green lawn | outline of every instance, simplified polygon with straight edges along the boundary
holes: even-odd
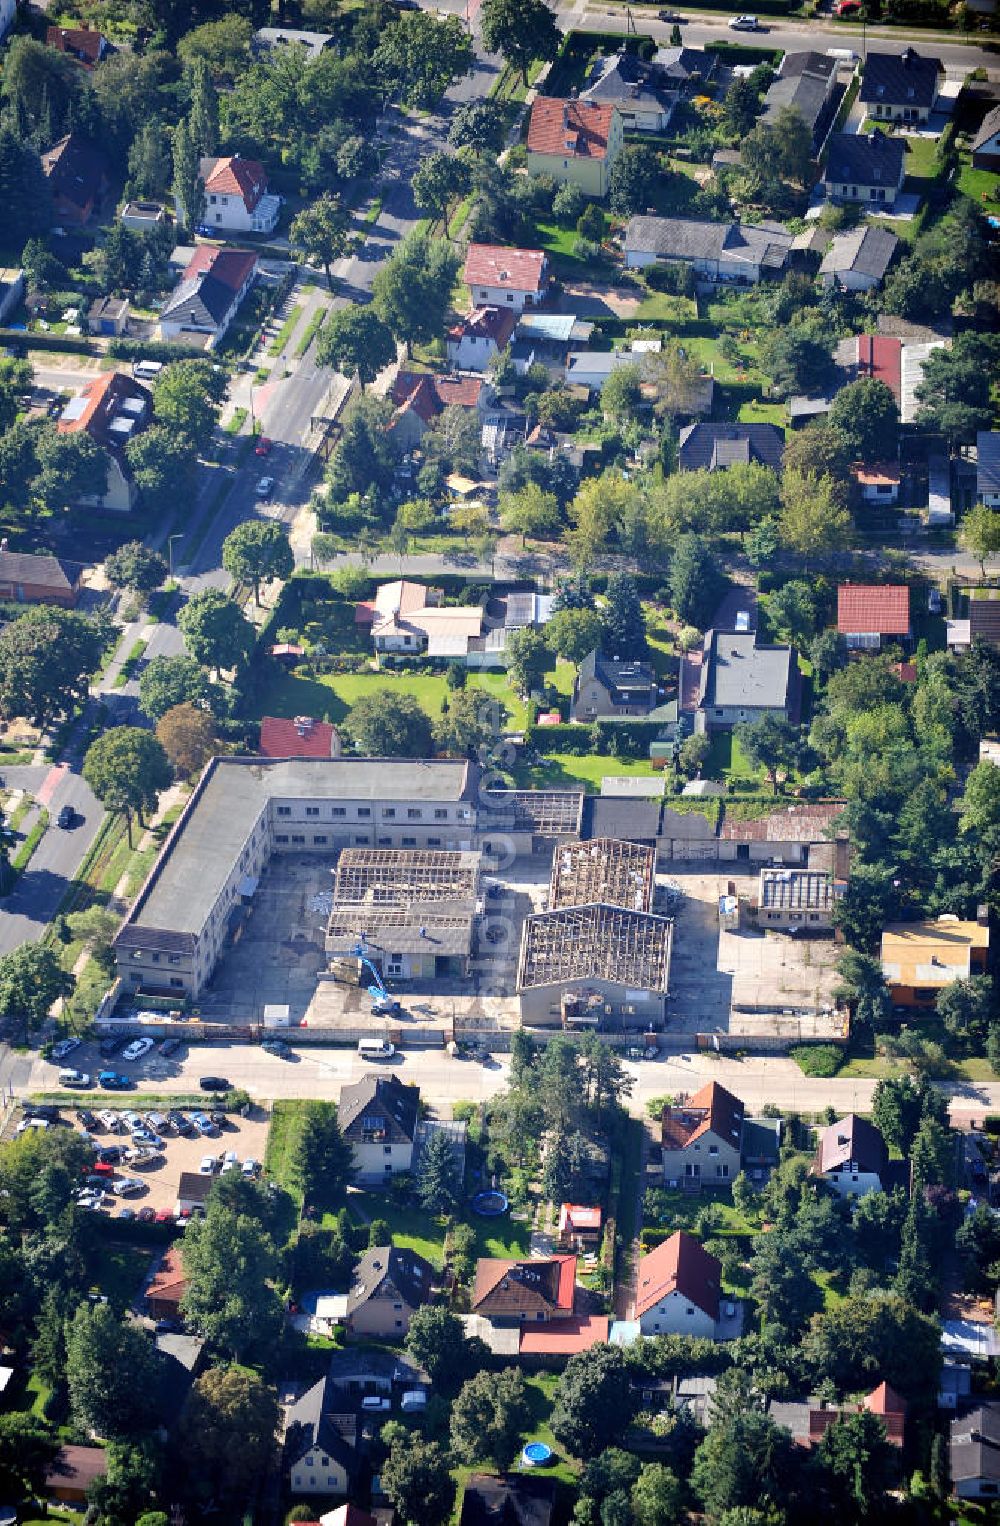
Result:
[[[637,317],[642,320],[671,322],[680,326],[696,321],[698,317],[697,304],[694,299],[670,294],[650,291],[639,306]]]
[[[656,1188],[657,1198],[665,1203],[667,1212],[659,1217],[654,1226],[652,1220],[644,1220],[649,1226],[672,1231],[677,1230],[696,1232],[695,1226],[700,1214],[710,1205],[714,1214],[711,1230],[705,1237],[751,1236],[760,1232],[760,1225],[744,1216],[734,1207],[729,1188],[714,1192],[706,1188],[699,1194],[685,1192],[679,1189]]]
[[[294,672],[273,672],[265,678],[258,691],[259,713],[283,716],[310,715],[336,724],[343,721],[348,711],[363,695],[388,692],[413,695],[432,718],[441,714],[443,701],[449,692],[444,675],[403,673],[387,670],[357,674],[327,675],[309,679]],[[498,697],[507,709],[511,728],[520,730],[527,722],[526,707],[510,688],[505,673],[470,673],[468,683]]]
[[[359,1223],[382,1218],[389,1224],[394,1245],[411,1248],[439,1269],[444,1265],[445,1221],[417,1207],[397,1205],[387,1194],[365,1191],[350,1194],[349,1207],[353,1219]],[[530,1246],[530,1225],[506,1215],[498,1219],[488,1219],[469,1212],[464,1218],[476,1234],[475,1256],[480,1257],[527,1257]]]
[[[118,1243],[102,1242],[91,1270],[94,1290],[105,1295],[119,1314],[132,1305],[139,1291],[150,1264],[150,1252],[140,1247]]]
[[[997,212],[996,204],[1000,196],[1000,174],[991,171],[972,168],[971,156],[967,150],[963,150],[960,155],[960,169],[955,183],[959,192],[971,198],[986,211]]]
[[[706,776],[727,780],[731,778],[737,778],[757,783],[763,780],[762,771],[754,769],[745,755],[738,739],[732,730],[721,730],[711,733],[711,747],[705,771]]]
[[[531,766],[519,766],[514,772],[517,788],[578,789],[582,786],[590,793],[599,793],[602,779],[608,775],[632,775],[651,776],[657,772],[647,759],[625,760],[610,756],[558,754],[543,755],[542,763]]]
[[[741,402],[738,413],[738,419],[743,422],[769,422],[783,428],[788,424],[788,418],[786,404],[777,402],[773,403],[755,400]]]

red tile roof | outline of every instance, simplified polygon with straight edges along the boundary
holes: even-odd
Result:
[[[882,381],[889,386],[898,403],[901,396],[901,364],[902,342],[899,338],[888,336],[874,336],[865,334],[857,338],[857,363],[859,377],[870,377]]]
[[[893,670],[902,683],[916,683],[918,676],[918,670],[915,663],[907,662],[901,662],[893,664]]]
[[[662,1120],[662,1143],[667,1148],[682,1149],[709,1132],[724,1140],[738,1150],[740,1146],[744,1113],[743,1102],[714,1081],[699,1090],[686,1104],[664,1109]]]
[[[289,718],[266,716],[261,720],[260,749],[262,755],[273,758],[329,758],[334,755],[334,745],[337,734],[334,725],[308,717]]]
[[[906,1401],[884,1381],[865,1398],[863,1404],[866,1409],[882,1418],[885,1425],[889,1442],[901,1447],[904,1439],[905,1421],[907,1407]]]
[[[483,386],[482,378],[471,376],[440,376],[430,373],[400,371],[395,378],[390,395],[397,408],[411,407],[428,425],[446,406],[474,407],[478,405]]]
[[[909,587],[905,585],[847,585],[838,587],[838,630],[841,634],[860,633],[877,633],[881,635],[908,635],[910,630]]]
[[[478,1261],[471,1303],[471,1312],[502,1318],[535,1317],[539,1314],[557,1317],[571,1315],[574,1307],[577,1256],[570,1254],[531,1260],[515,1260],[482,1258]]]
[[[538,97],[533,104],[528,128],[527,147],[529,152],[561,157],[574,157],[600,160],[605,159],[615,111],[615,106],[575,100]]]
[[[435,393],[443,406],[457,406],[469,408],[478,406],[483,387],[483,380],[477,376],[436,376],[431,380]]]
[[[146,1291],[146,1300],[179,1304],[187,1288],[187,1284],[183,1271],[183,1263],[180,1250],[174,1245],[166,1250],[159,1268],[151,1280]]]
[[[46,1473],[45,1484],[48,1491],[52,1492],[70,1489],[84,1492],[93,1481],[107,1473],[107,1454],[101,1447],[66,1445],[61,1448]]]
[[[852,469],[855,479],[863,486],[878,485],[882,486],[891,485],[898,486],[901,480],[901,472],[898,462],[879,462],[875,463],[856,464]]]
[[[197,247],[184,272],[183,280],[188,280],[202,273],[209,273],[222,284],[235,292],[240,290],[256,266],[258,258],[256,253],[248,250],[219,248],[212,245],[204,244]]]
[[[588,1349],[595,1344],[607,1344],[610,1322],[608,1316],[586,1315],[563,1320],[557,1323],[527,1328],[521,1331],[518,1354],[570,1356]]]
[[[538,294],[545,284],[546,255],[540,250],[471,243],[468,247],[463,275],[465,285],[526,292]]]
[[[490,306],[475,309],[449,330],[449,338],[459,343],[464,335],[478,339],[492,339],[498,348],[504,348],[509,341],[517,324],[517,314],[509,309]]]
[[[592,1207],[563,1203],[561,1207],[558,1229],[560,1234],[569,1229],[577,1231],[600,1231],[602,1220],[602,1210],[598,1207]]]
[[[64,28],[56,26],[48,26],[46,33],[46,44],[61,52],[76,56],[88,68],[97,63],[109,45],[102,33],[89,27],[75,28]]]
[[[112,419],[126,401],[141,402],[147,410],[152,408],[152,395],[147,389],[122,372],[110,371],[98,376],[84,386],[78,396],[83,405],[69,417],[61,416],[57,422],[57,432],[66,434],[86,431],[100,444],[107,446],[115,443],[114,436],[109,432]]]
[[[717,1319],[721,1276],[721,1263],[704,1249],[696,1239],[682,1231],[678,1231],[641,1259],[638,1266],[635,1317],[639,1317],[675,1291],[713,1319]]]
[[[217,158],[213,167],[204,180],[206,192],[227,195],[240,195],[248,212],[253,210],[267,190],[268,178],[263,165],[257,161],[235,155]]]

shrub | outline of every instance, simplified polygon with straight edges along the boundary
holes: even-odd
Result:
[[[844,1052],[832,1045],[804,1045],[792,1048],[789,1052],[789,1057],[795,1061],[805,1075],[820,1078],[828,1078],[836,1075],[844,1062]]]

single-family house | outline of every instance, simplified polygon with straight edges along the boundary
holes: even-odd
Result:
[[[373,1515],[350,1502],[348,1502],[320,1516],[317,1526],[391,1526],[395,1513],[390,1512],[390,1519],[386,1518],[386,1511],[380,1511],[378,1516]]]
[[[102,336],[117,337],[127,334],[129,325],[130,304],[127,298],[105,296],[95,299],[90,305],[87,315],[87,323],[90,333]]]
[[[517,1335],[517,1355],[524,1362],[530,1363],[534,1359],[539,1359],[539,1365],[552,1366],[594,1346],[608,1344],[611,1321],[608,1315],[579,1314],[567,1319],[523,1326],[516,1333],[507,1327],[487,1326],[497,1336],[497,1345],[504,1344],[512,1333]]]
[[[207,233],[271,233],[276,225],[280,211],[281,197],[268,192],[268,175],[261,162],[235,155],[203,157],[200,161],[200,175],[204,185],[205,208],[202,216],[203,231]]]
[[[146,426],[152,416],[152,394],[131,377],[117,371],[101,372],[67,403],[57,422],[59,434],[87,433],[104,453],[107,464],[105,492],[81,498],[79,502],[111,512],[128,513],[135,505],[139,496],[139,490],[126,455],[126,447]]]
[[[347,1302],[346,1328],[352,1338],[382,1341],[400,1340],[405,1336],[414,1313],[430,1299],[434,1278],[433,1267],[414,1250],[389,1246],[369,1248],[353,1271]]]
[[[846,375],[848,381],[869,378],[882,381],[889,388],[898,405],[902,397],[902,339],[891,335],[873,335],[867,333],[840,341],[834,352],[835,363]]]
[[[69,608],[75,607],[80,593],[83,565],[53,555],[10,552],[7,537],[0,538],[0,600],[21,603],[47,603]]]
[[[920,55],[911,47],[907,47],[899,54],[868,50],[863,66],[858,98],[867,109],[867,115],[876,120],[907,123],[926,122],[934,108],[943,71],[941,60],[935,57]]]
[[[1000,509],[1000,431],[979,431],[977,436],[976,495],[978,501],[991,508]]]
[[[557,1242],[562,1249],[575,1251],[579,1253],[596,1252],[600,1244],[602,1225],[602,1209],[598,1206],[587,1206],[563,1203],[560,1208]]]
[[[882,1135],[873,1124],[853,1113],[821,1130],[815,1156],[809,1171],[843,1198],[858,1198],[874,1191],[882,1191],[887,1178],[888,1152]]]
[[[175,1211],[179,1215],[190,1217],[197,1210],[203,1210],[216,1179],[211,1176],[189,1171],[182,1171],[179,1178]]]
[[[678,468],[682,471],[705,470],[724,470],[735,464],[759,463],[777,471],[781,469],[784,446],[783,430],[770,423],[754,423],[702,421],[686,426],[680,431],[678,445]]]
[[[899,246],[899,241],[895,234],[882,227],[868,224],[835,234],[820,264],[819,275],[822,285],[856,292],[874,289],[882,284]]]
[[[1000,104],[988,111],[978,131],[973,138],[970,147],[973,168],[994,171],[1000,170]]]
[[[627,366],[641,368],[646,350],[635,351],[630,346],[611,350],[594,350],[572,351],[567,355],[564,371],[564,379],[568,387],[585,387],[589,393],[600,392],[608,378],[616,371]]]
[[[904,1440],[907,1405],[905,1400],[883,1381],[856,1405],[838,1405],[817,1398],[801,1401],[770,1401],[767,1412],[773,1421],[788,1430],[799,1445],[810,1448],[818,1444],[831,1426],[850,1415],[866,1411],[877,1416],[884,1425],[888,1442],[901,1450]]]
[[[827,199],[834,202],[882,207],[892,207],[902,187],[905,176],[905,145],[904,140],[876,131],[866,134],[834,133],[829,140],[826,165],[822,179]]]
[[[516,312],[538,304],[543,298],[548,280],[548,258],[542,250],[473,243],[469,243],[462,278],[470,291],[473,304],[478,306],[510,307]]]
[[[735,1305],[721,1306],[721,1262],[703,1248],[699,1240],[679,1230],[638,1260],[634,1317],[643,1336],[676,1334],[715,1340],[725,1338],[724,1323],[735,1320]]]
[[[400,370],[393,381],[390,396],[396,410],[389,426],[395,446],[401,451],[413,450],[418,446],[427,428],[449,407],[475,409],[483,418],[491,393],[481,377],[474,375],[441,375]]]
[[[284,1454],[291,1493],[297,1495],[347,1495],[357,1467],[357,1415],[350,1401],[343,1397],[329,1375],[316,1383],[294,1402],[286,1407]]]
[[[89,71],[105,58],[116,52],[115,48],[99,30],[84,24],[79,27],[48,26],[46,30],[46,45],[74,59]]]
[[[744,1109],[742,1101],[720,1085],[713,1082],[702,1088],[687,1101],[664,1108],[661,1118],[662,1166],[664,1180],[669,1184],[684,1181],[711,1185],[734,1180],[740,1171]]]
[[[835,111],[835,92],[838,65],[836,59],[824,53],[808,50],[787,52],[783,55],[778,74],[765,93],[761,120],[771,127],[783,109],[791,108],[798,112],[809,131],[814,152],[820,148]]]
[[[107,1472],[107,1454],[103,1448],[86,1446],[63,1445],[45,1473],[45,1491],[48,1496],[64,1504],[79,1506],[85,1505],[89,1488],[96,1480],[105,1476]]]
[[[259,752],[268,758],[329,758],[339,756],[341,749],[339,734],[332,724],[309,716],[285,717],[264,716],[261,720]]]
[[[607,656],[595,648],[580,664],[574,684],[570,713],[572,720],[584,722],[617,717],[644,717],[658,704],[658,687],[655,673],[649,662],[629,661]]]
[[[478,1261],[470,1306],[471,1313],[502,1325],[545,1322],[571,1318],[574,1312],[577,1259],[576,1254],[558,1254],[547,1257],[525,1260],[482,1258]]]
[[[192,343],[198,335],[205,336],[205,346],[210,349],[220,342],[256,278],[258,267],[258,255],[252,251],[199,245],[188,262],[180,282],[168,298],[160,314],[161,338]]]
[[[693,88],[697,84],[708,81],[716,69],[716,57],[702,48],[681,46],[660,47],[654,54],[653,61],[660,70],[668,85],[681,89]]]
[[[298,28],[265,26],[260,28],[254,33],[252,46],[256,54],[279,53],[282,48],[301,48],[305,50],[309,62],[314,62],[320,57],[324,50],[334,45],[336,40],[333,34]]]
[[[167,1430],[171,1429],[178,1419],[190,1389],[205,1360],[206,1343],[203,1338],[192,1334],[164,1330],[154,1336],[154,1343],[159,1359],[160,1386],[159,1421]]]
[[[358,1082],[342,1087],[338,1109],[341,1132],[352,1148],[355,1161],[355,1177],[359,1182],[371,1184],[388,1180],[395,1174],[410,1171],[419,1110],[419,1087],[404,1085],[394,1073],[386,1076],[368,1072]]]
[[[870,507],[889,507],[898,504],[902,483],[902,472],[898,461],[886,460],[874,462],[855,463],[850,472],[863,503]]]
[[[882,971],[894,1004],[903,1007],[933,1007],[939,992],[958,979],[967,979],[986,972],[991,932],[987,922],[961,920],[957,917],[944,915],[934,920],[892,924],[884,929],[881,942]]]
[[[635,54],[623,50],[595,62],[579,95],[581,102],[613,106],[618,110],[625,131],[658,133],[666,131],[677,97],[677,87],[670,88],[665,73],[655,61],[646,61]]]
[[[744,722],[754,722],[766,715],[794,722],[798,720],[801,690],[797,654],[794,647],[760,643],[757,632],[709,631],[705,634],[695,702],[694,725],[698,733],[731,728]]]
[[[120,222],[132,232],[151,233],[167,225],[167,212],[165,206],[158,202],[139,200],[135,200],[127,203],[120,213]]]
[[[1000,598],[985,597],[970,599],[967,605],[967,617],[960,619],[946,620],[946,640],[949,648],[959,650],[971,647],[978,640],[1000,648]],[[993,590],[981,590],[988,593]]]
[[[110,186],[110,165],[103,150],[73,131],[40,156],[42,169],[48,183],[54,222],[82,225],[88,222]]]
[[[848,649],[877,651],[885,644],[908,643],[911,634],[910,613],[910,591],[907,585],[883,585],[845,584],[838,587],[838,609],[837,630],[845,639]]]
[[[1000,1496],[1000,1403],[986,1402],[950,1422],[949,1465],[953,1494],[960,1499],[991,1499]]]
[[[527,166],[529,173],[549,175],[560,184],[573,183],[589,196],[602,198],[607,194],[611,171],[624,146],[624,133],[622,117],[616,106],[582,99],[561,99],[538,96],[532,104],[527,133]]]
[[[426,652],[432,656],[466,657],[470,642],[482,636],[483,614],[480,606],[445,606],[441,604],[439,590],[404,579],[380,585],[374,599],[357,606],[356,622],[370,624],[373,646],[378,654]]]
[[[753,284],[767,277],[780,277],[788,262],[793,236],[783,224],[767,220],[757,225],[649,215],[635,215],[628,220],[623,237],[622,246],[626,268],[645,268],[659,262],[686,265],[708,282]]]
[[[145,1299],[148,1315],[155,1320],[177,1318],[181,1302],[187,1289],[187,1281],[184,1274],[181,1242],[167,1247],[146,1289]]]
[[[449,329],[446,338],[446,351],[449,364],[459,371],[486,372],[496,355],[508,347],[517,324],[517,316],[510,308],[476,307]]]
[[[532,364],[543,364],[556,373],[564,371],[570,350],[588,343],[593,333],[594,324],[570,314],[527,312],[519,316],[510,355],[518,374],[524,375]]]
[[[459,1519],[459,1526],[550,1526],[555,1504],[555,1486],[551,1479],[518,1473],[495,1475],[471,1473],[466,1482]]]

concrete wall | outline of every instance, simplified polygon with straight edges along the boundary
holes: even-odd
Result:
[[[662,1026],[665,1016],[666,998],[663,993],[639,993],[614,982],[600,979],[564,981],[519,992],[521,1020],[527,1025],[545,1027],[561,1027],[561,999],[563,992],[578,991],[598,992],[602,995],[601,1025],[617,1029],[623,1028],[641,1030],[651,1025]]]
[[[825,1173],[821,1179],[842,1198],[862,1197],[869,1193],[883,1190],[880,1178],[876,1173],[853,1172],[846,1166],[838,1171]]]
[[[369,1142],[360,1143],[352,1141],[352,1148],[356,1165],[356,1179],[373,1185],[412,1168],[413,1142],[388,1144]]]

